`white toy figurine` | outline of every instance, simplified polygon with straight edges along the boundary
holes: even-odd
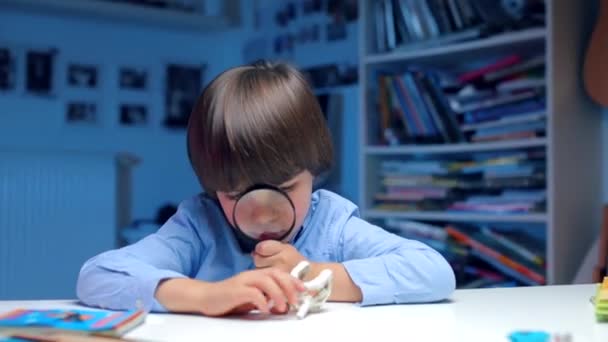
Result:
[[[300,296],[298,303],[295,307],[297,310],[297,317],[301,319],[305,317],[310,312],[318,312],[329,297],[331,292],[333,278],[333,274],[331,270],[325,268],[318,276],[311,280],[303,283],[307,291],[303,292]],[[300,279],[303,279],[310,270],[310,263],[307,261],[302,261],[291,271],[291,275]]]

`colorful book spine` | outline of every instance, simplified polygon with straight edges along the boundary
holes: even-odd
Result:
[[[495,232],[490,229],[485,228],[480,231],[484,234],[493,239],[502,245],[512,250],[517,253],[522,257],[530,261],[539,266],[544,266],[545,262],[543,257],[539,256],[528,250],[524,247],[498,233]]]
[[[449,226],[445,228],[447,233],[456,240],[471,246],[471,248],[483,255],[503,265],[515,271],[519,274],[539,285],[545,284],[546,280],[544,276],[520,263],[515,261],[503,254],[487,246],[464,233],[452,226]]]

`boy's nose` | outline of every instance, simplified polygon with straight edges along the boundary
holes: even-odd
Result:
[[[261,226],[272,225],[277,224],[280,220],[279,215],[273,211],[271,210],[258,210],[253,213],[252,221],[256,223],[257,226]]]

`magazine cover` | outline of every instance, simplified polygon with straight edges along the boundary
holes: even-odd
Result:
[[[0,313],[0,334],[7,335],[11,335],[23,333],[65,332],[83,334],[111,336],[120,336],[131,330],[145,321],[145,312],[140,310],[134,311],[118,311],[96,310],[68,309],[53,309],[47,310],[25,309],[17,309],[12,311],[4,313]]]

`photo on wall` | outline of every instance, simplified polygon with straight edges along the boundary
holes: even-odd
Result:
[[[170,64],[166,66],[165,92],[165,118],[163,123],[166,128],[186,128],[191,111],[202,89],[202,83],[206,65],[194,66],[196,65]]]
[[[74,125],[78,125],[95,126],[100,124],[98,115],[97,110],[97,104],[90,102],[73,101],[67,103],[66,108],[65,119],[67,124]]]
[[[355,22],[358,18],[358,4],[357,0],[328,0],[327,9],[327,13],[337,21],[350,22]]]
[[[347,28],[345,23],[340,21],[332,21],[334,22],[329,22],[326,27],[326,40],[332,42],[330,41],[345,40],[347,37]]]
[[[145,68],[131,67],[122,67],[119,71],[119,86],[121,89],[138,90],[143,90],[147,89],[148,85],[148,73]]]
[[[68,85],[73,87],[86,88],[97,88],[99,81],[98,76],[98,72],[97,67],[89,64],[69,64],[67,72],[67,79]]]
[[[32,50],[26,52],[26,90],[28,93],[40,95],[49,95],[53,92],[54,64],[56,54],[56,50],[42,51],[36,51]]]
[[[322,8],[322,0],[303,0],[302,3],[302,12],[304,15],[308,15],[312,13],[316,13],[321,12]]]
[[[145,105],[135,104],[122,104],[120,107],[120,124],[126,126],[145,126],[148,121],[148,114],[147,109]]]
[[[0,47],[0,91],[5,91],[14,90],[16,82],[16,71],[15,58],[12,52],[9,48]]]

